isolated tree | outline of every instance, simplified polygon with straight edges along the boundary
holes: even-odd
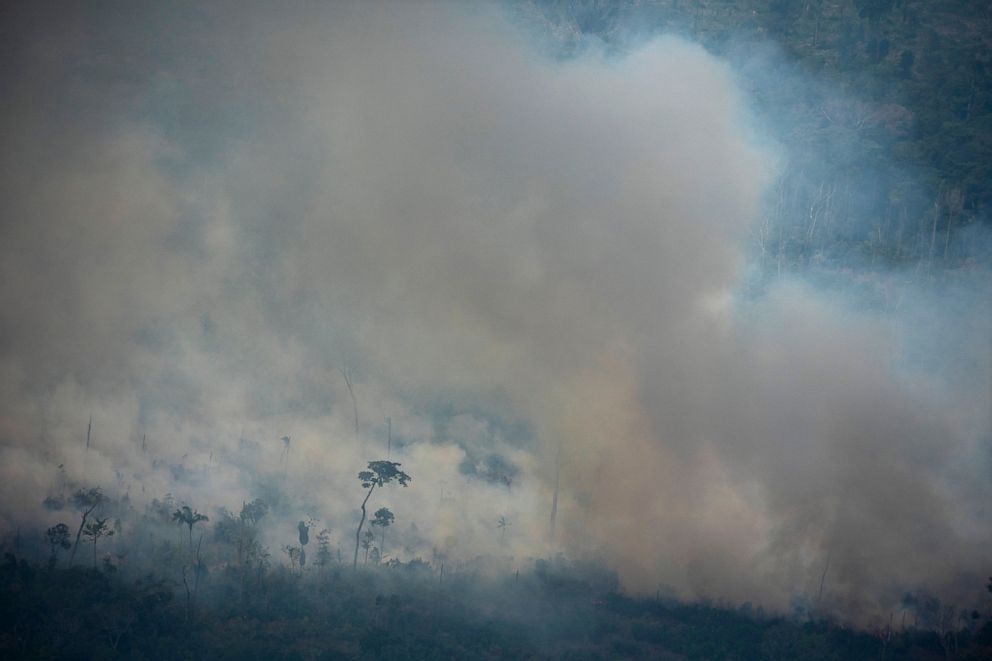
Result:
[[[317,538],[318,549],[316,562],[318,566],[322,568],[325,567],[330,563],[332,556],[330,549],[330,529],[324,528],[318,533]]]
[[[359,473],[358,478],[364,488],[369,489],[361,505],[361,517],[359,525],[356,531],[356,543],[353,564],[353,569],[357,570],[357,562],[362,530],[367,516],[366,505],[376,487],[381,487],[394,481],[405,487],[411,479],[409,475],[399,469],[400,463],[382,460],[368,463],[368,470]]]
[[[374,517],[370,524],[373,526],[377,526],[381,528],[380,549],[380,553],[384,553],[384,537],[386,528],[390,526],[395,519],[394,515],[388,508],[382,507],[374,513]]]
[[[365,550],[364,560],[364,564],[367,564],[370,550],[373,548],[374,538],[374,533],[371,531],[366,531],[363,537],[361,544],[361,548]]]
[[[71,497],[71,501],[75,507],[81,514],[81,521],[75,539],[70,556],[70,565],[74,562],[80,539],[90,514],[104,503],[106,498],[98,487],[89,489],[80,489]]]
[[[172,513],[172,520],[180,525],[187,525],[188,529],[190,550],[192,551],[192,529],[195,524],[200,522],[204,522],[209,520],[207,516],[200,513],[184,504],[181,508]]]
[[[51,555],[49,561],[49,566],[54,568],[56,564],[58,549],[68,550],[72,545],[70,541],[70,532],[68,526],[63,523],[59,523],[54,526],[47,529],[46,534],[46,538],[51,548]]]
[[[268,512],[268,505],[261,499],[256,499],[250,502],[243,502],[242,508],[238,518],[238,523],[236,540],[237,546],[237,559],[240,577],[239,591],[241,600],[244,599],[246,585],[251,567],[254,563],[260,577],[268,555],[259,542],[257,536],[257,528],[260,522]]]
[[[500,540],[503,541],[506,529],[510,525],[510,521],[506,517],[501,515],[497,521],[497,527],[500,531]]]
[[[309,531],[310,525],[303,521],[299,521],[298,525],[299,541],[301,546],[306,546],[309,541]]]
[[[256,554],[258,547],[255,531],[258,524],[268,511],[268,507],[262,499],[256,499],[248,503],[244,503],[239,516],[240,524],[238,542],[238,561],[239,567],[243,568],[247,559],[251,560]]]
[[[114,531],[108,524],[108,518],[96,518],[94,521],[87,523],[83,531],[83,535],[92,540],[93,546],[93,558],[94,568],[97,568],[97,553],[96,549],[98,540],[102,537],[109,537],[115,535]]]
[[[287,554],[291,562],[291,567],[295,574],[298,567],[302,570],[302,566],[300,562],[301,556],[301,548],[290,545],[285,545],[283,548],[283,552]]]

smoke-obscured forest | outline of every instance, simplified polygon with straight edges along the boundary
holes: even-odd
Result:
[[[0,513],[0,654],[6,658],[986,658],[992,646],[992,10],[982,2],[902,0],[511,0],[480,4],[432,2],[7,4],[0,16]]]

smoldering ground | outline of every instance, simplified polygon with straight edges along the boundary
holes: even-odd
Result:
[[[410,556],[442,547],[450,556],[566,554],[604,558],[629,590],[789,605],[798,594],[812,597],[829,562],[823,602],[855,613],[890,607],[906,590],[925,588],[955,599],[970,590],[992,536],[988,510],[990,329],[987,274],[972,268],[944,292],[892,274],[905,305],[877,310],[803,282],[776,281],[756,298],[739,295],[749,239],[783,154],[757,127],[730,65],[678,37],[657,38],[618,57],[593,46],[566,60],[551,58],[495,8],[344,5],[279,12],[262,6],[164,8],[131,5],[53,13],[22,7],[6,15],[3,118],[0,364],[3,528],[51,525],[58,517],[41,503],[58,485],[60,464],[71,483],[101,485],[140,503],[169,493],[202,509],[238,506],[274,483],[285,495],[285,537],[305,513],[320,518],[347,545],[360,495],[354,473],[385,454],[387,415],[396,439],[391,455],[415,478],[408,489],[377,494],[413,532],[397,546]],[[559,487],[556,539],[548,540],[549,515],[556,474]],[[508,534],[495,529],[500,515],[512,521]]]

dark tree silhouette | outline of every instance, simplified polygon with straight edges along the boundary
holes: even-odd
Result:
[[[384,553],[384,537],[386,528],[390,526],[395,519],[394,514],[387,508],[383,507],[375,512],[371,525],[380,527],[381,529],[380,554]]]
[[[317,565],[322,568],[326,567],[330,563],[332,556],[330,549],[330,529],[324,528],[318,533],[317,538],[318,549],[317,554]]]
[[[305,566],[306,560],[305,546],[309,543],[309,530],[315,523],[311,516],[307,522],[301,521],[298,524],[298,531],[300,546],[299,564],[301,568]]]
[[[497,527],[500,531],[500,542],[504,539],[506,528],[510,525],[510,521],[506,517],[501,515],[497,521]]]
[[[54,568],[56,564],[58,549],[68,550],[72,545],[70,541],[70,534],[68,526],[63,523],[60,523],[47,529],[46,534],[46,538],[51,548],[51,555],[49,561],[49,566]]]
[[[367,515],[366,506],[376,486],[381,487],[394,481],[405,487],[412,478],[400,469],[400,463],[381,460],[369,462],[367,470],[359,473],[358,478],[364,488],[369,489],[361,505],[361,518],[356,533],[356,543],[353,564],[353,569],[357,570],[357,561],[361,539],[361,534]]]
[[[176,510],[172,515],[172,520],[180,525],[187,525],[189,533],[189,545],[192,552],[192,528],[196,523],[209,520],[207,516],[200,513],[184,504],[181,508]]]
[[[81,522],[77,532],[70,556],[70,565],[73,562],[77,551],[80,539],[87,522],[88,516],[96,509],[104,503],[106,498],[98,487],[86,490],[80,489],[72,496],[71,500],[76,509],[81,512]]]
[[[368,529],[363,536],[364,538],[361,543],[361,548],[365,550],[364,559],[364,564],[367,564],[370,551],[373,547],[374,539],[374,533]]]
[[[93,546],[93,560],[94,570],[97,566],[97,554],[96,549],[98,540],[102,537],[109,537],[114,535],[114,531],[109,527],[107,518],[98,518],[87,524],[84,529],[82,534],[92,540]]]

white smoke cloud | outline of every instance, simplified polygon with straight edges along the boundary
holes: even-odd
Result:
[[[973,342],[990,328],[987,305],[971,315],[957,350],[980,361],[966,397],[956,383],[903,369],[900,316],[860,310],[807,286],[782,284],[755,302],[736,295],[746,240],[776,166],[774,153],[757,142],[731,68],[697,46],[676,38],[657,39],[619,58],[593,49],[565,62],[543,55],[498,14],[434,5],[375,7],[355,5],[281,16],[254,9],[206,34],[189,26],[224,17],[217,8],[162,18],[150,10],[128,20],[70,15],[32,25],[49,49],[20,42],[15,49],[29,66],[6,74],[15,100],[5,114],[0,295],[0,476],[4,529],[54,517],[40,506],[62,463],[74,481],[116,488],[144,501],[169,492],[198,506],[236,509],[265,483],[289,493],[284,534],[306,513],[322,518],[346,548],[360,495],[355,473],[385,452],[383,416],[391,416],[397,441],[393,455],[415,479],[408,489],[384,489],[375,502],[393,507],[411,554],[441,547],[464,559],[480,554],[601,553],[632,591],[653,592],[662,583],[685,595],[750,600],[784,608],[796,594],[812,594],[829,556],[828,600],[851,611],[876,608],[904,585],[952,591],[989,546],[988,483],[979,473],[987,465],[989,345]],[[562,447],[558,541],[549,546],[547,530],[557,448]],[[481,474],[490,453],[518,471],[510,488]],[[355,377],[359,434],[342,370]],[[504,514],[514,523],[501,544],[494,522]],[[152,49],[136,37],[153,28],[162,34]],[[85,427],[93,414],[93,444],[85,451]]]

